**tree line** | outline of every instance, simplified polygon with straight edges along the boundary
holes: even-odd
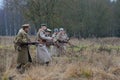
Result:
[[[41,23],[45,23],[47,24],[49,28],[53,29],[62,27],[65,28],[69,35],[70,36],[79,37],[77,38],[84,37],[111,37],[115,36],[119,37],[120,35],[120,1],[118,0],[116,1],[118,2],[110,2],[110,0],[4,0],[4,8],[0,10],[0,35],[15,35],[22,24],[26,23],[30,23],[32,27],[31,34],[35,34],[38,29],[39,28]]]

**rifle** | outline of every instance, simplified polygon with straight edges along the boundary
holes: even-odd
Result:
[[[63,41],[59,40],[56,40],[60,43],[65,43],[69,45],[71,45],[69,46],[73,48],[74,47],[80,48],[79,47],[70,43],[69,40],[64,41],[63,39]]]
[[[40,44],[37,42],[28,42],[26,43],[22,43],[19,45],[24,46],[33,45]],[[27,47],[28,57],[28,61],[31,62],[32,62],[32,59],[29,51],[29,47]]]
[[[30,45],[36,45],[40,43],[37,42],[25,42],[27,43],[23,43],[19,44],[22,46],[27,45],[25,46]]]
[[[46,41],[46,46],[48,46],[48,47],[52,45],[53,45],[59,48],[59,45],[57,41],[56,42],[50,41]]]

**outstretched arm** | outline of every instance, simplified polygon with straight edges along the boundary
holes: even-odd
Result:
[[[39,34],[41,38],[47,40],[51,40],[53,38],[51,37],[46,37],[44,33],[43,32],[39,32],[41,33]]]

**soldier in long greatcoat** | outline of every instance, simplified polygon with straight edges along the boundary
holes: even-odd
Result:
[[[52,60],[51,57],[51,56],[46,46],[46,42],[49,41],[53,40],[52,39],[52,37],[46,36],[45,31],[47,28],[45,24],[42,24],[40,29],[39,30],[37,34],[37,40],[39,43],[37,46],[37,53],[36,58],[37,56],[37,60],[40,64],[44,64],[48,65],[51,60]]]
[[[30,62],[31,62],[31,58],[29,54],[29,46],[27,45],[22,45],[22,44],[30,42],[30,40],[28,36],[28,33],[30,26],[29,24],[26,24],[22,25],[22,27],[19,31],[15,38],[14,42],[16,51],[18,52],[17,61],[17,69],[21,71],[25,71],[23,70],[25,66],[26,65]]]

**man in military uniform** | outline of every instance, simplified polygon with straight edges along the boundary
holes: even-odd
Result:
[[[60,27],[59,32],[56,37],[59,44],[59,52],[58,50],[59,54],[59,55],[64,54],[65,54],[66,50],[66,45],[65,41],[66,43],[69,39],[67,35],[65,30],[62,28],[61,29]]]
[[[58,45],[55,45],[51,46],[51,52],[52,54],[50,55],[54,56],[58,56],[59,52],[58,54],[59,48],[59,46]],[[55,28],[54,31],[53,35],[52,33],[53,41],[55,44],[59,44],[57,42],[57,35],[59,32],[58,28]]]
[[[46,46],[48,50],[48,51],[50,54],[51,55],[52,54],[51,50],[51,46],[54,45],[53,40],[47,40],[46,42]],[[48,28],[45,30],[45,36],[48,37],[52,37],[51,32],[52,34],[52,30]]]
[[[51,60],[51,56],[46,46],[46,42],[49,41],[53,40],[52,39],[52,37],[46,36],[45,30],[47,29],[46,24],[42,24],[40,29],[39,30],[37,34],[37,40],[39,44],[37,46],[37,60],[40,64],[44,64],[48,65]]]
[[[26,65],[30,62],[32,62],[31,59],[29,52],[29,46],[27,45],[23,45],[26,43],[30,42],[30,40],[28,36],[29,28],[30,30],[30,25],[29,24],[26,24],[22,25],[22,27],[19,31],[16,37],[15,38],[14,42],[16,51],[18,52],[17,63],[17,70],[21,72],[24,72],[25,68]]]
[[[59,32],[58,28],[56,28],[55,27],[54,32],[52,35],[54,41],[57,41],[57,35]]]
[[[51,37],[52,30],[48,28],[45,30],[45,33],[46,37]]]

